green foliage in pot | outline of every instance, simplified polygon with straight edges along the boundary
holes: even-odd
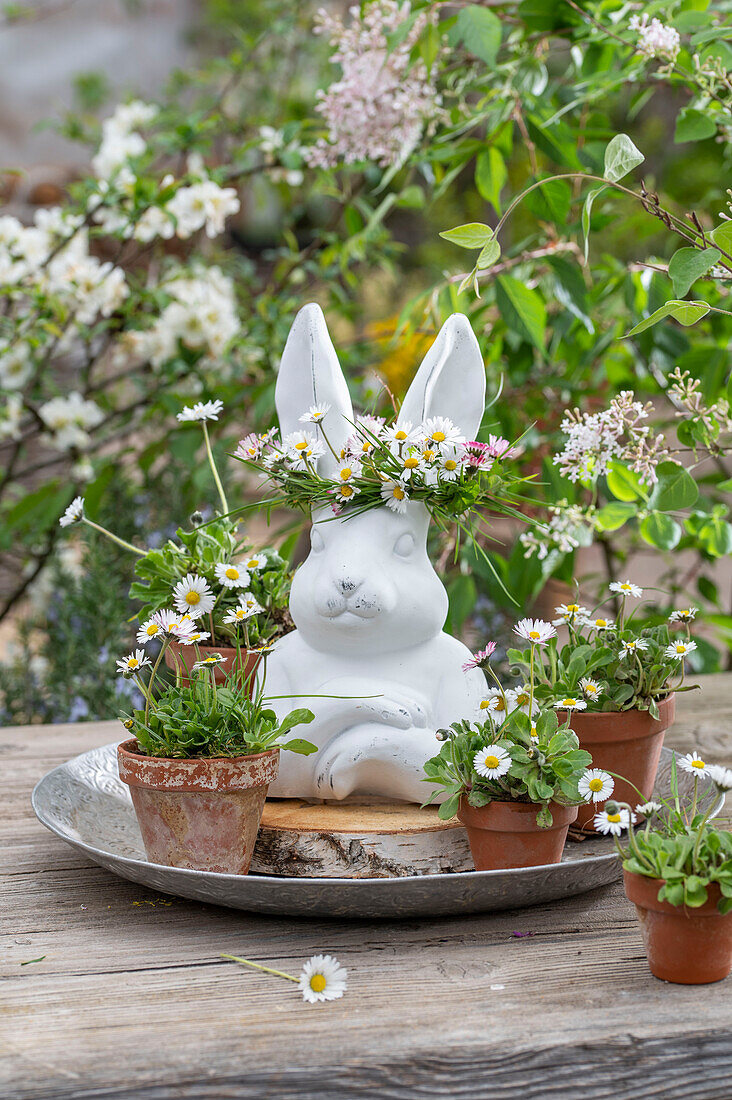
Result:
[[[693,690],[693,685],[684,685],[685,659],[696,650],[696,643],[690,639],[690,625],[696,614],[695,607],[673,611],[667,623],[639,627],[633,622],[634,614],[626,615],[627,598],[640,600],[643,591],[629,580],[611,584],[612,594],[620,593],[620,613],[616,622],[600,605],[591,611],[576,602],[556,607],[559,616],[554,622],[555,627],[566,627],[569,641],[560,648],[555,634],[549,639],[536,664],[535,694],[538,703],[569,711],[609,712],[635,709],[647,711],[655,718],[659,717],[658,703],[675,691]],[[534,647],[525,650],[508,649],[508,659],[517,670],[528,672],[534,657]],[[683,628],[683,635],[669,633],[671,629]]]
[[[145,706],[121,717],[125,727],[137,741],[143,753],[151,756],[168,758],[231,757],[260,753],[276,747],[307,756],[317,750],[313,744],[301,738],[288,738],[287,733],[296,726],[313,722],[314,714],[307,708],[295,709],[281,719],[267,704],[264,688],[266,668],[251,699],[247,690],[253,672],[247,675],[236,669],[221,684],[216,682],[216,671],[223,659],[218,654],[197,661],[185,687],[179,673],[174,684],[159,685],[155,677],[167,642],[166,641],[146,683],[140,677],[140,672],[152,662],[139,650],[117,663],[123,676],[134,679],[145,699]]]
[[[635,815],[629,805],[608,803],[604,812],[622,816],[628,840],[624,845],[616,834],[615,844],[624,869],[631,873],[662,880],[657,899],[675,906],[699,907],[707,903],[709,887],[716,884],[722,893],[717,907],[722,914],[732,912],[732,832],[714,827],[709,820],[715,802],[703,813],[699,811],[697,799],[697,776],[705,775],[712,779],[717,792],[724,794],[732,789],[732,770],[718,765],[708,765],[696,754],[686,754],[677,763],[695,775],[693,795],[685,802],[679,797],[676,754],[672,763],[670,799],[657,801],[635,808],[647,815],[645,827],[634,829]]]
[[[537,806],[537,825],[550,828],[553,820],[549,804],[578,805],[585,801],[577,787],[591,763],[590,753],[580,749],[576,735],[565,726],[559,727],[556,713],[548,711],[539,714],[534,724],[527,715],[515,710],[499,726],[490,720],[480,723],[463,720],[437,732],[443,743],[439,754],[425,763],[425,780],[437,785],[426,805],[441,794],[446,796],[437,811],[441,819],[448,820],[457,812],[461,798],[465,795],[470,806],[478,808],[488,805],[493,800],[529,803]]]

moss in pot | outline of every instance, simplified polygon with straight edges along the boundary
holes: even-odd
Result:
[[[635,904],[651,973],[662,980],[682,984],[704,984],[723,980],[732,970],[732,833],[714,828],[709,819],[714,802],[704,815],[698,811],[695,780],[693,796],[683,803],[679,798],[675,756],[671,779],[671,798],[642,807],[648,815],[643,829],[634,829],[634,815],[629,804],[607,803],[606,815],[619,818],[621,825],[615,829],[615,843],[622,863],[626,895]],[[702,773],[711,778],[720,794],[732,790],[732,769],[704,764]],[[700,758],[689,755],[678,762],[690,770]],[[627,828],[625,842],[619,839]]]
[[[540,705],[554,707],[577,734],[581,746],[591,753],[595,765],[616,777],[615,799],[634,803],[651,798],[665,732],[674,722],[676,692],[694,689],[684,683],[686,658],[697,648],[689,633],[696,612],[694,607],[672,612],[667,623],[642,626],[636,621],[643,590],[629,580],[610,584],[611,596],[620,602],[617,621],[601,605],[591,610],[578,603],[559,605],[553,627],[566,627],[568,642],[560,647],[555,636],[549,640],[536,667],[536,698]],[[509,650],[509,660],[518,671],[528,669],[534,648]],[[601,805],[580,810],[576,827],[595,832],[593,817]]]
[[[280,750],[308,754],[316,750],[310,742],[287,736],[293,727],[313,721],[313,713],[305,708],[292,711],[280,722],[263,693],[266,669],[251,692],[237,669],[220,684],[215,677],[223,659],[217,654],[199,658],[185,678],[179,670],[175,684],[158,682],[156,674],[171,639],[166,639],[146,683],[141,677],[152,661],[139,649],[118,663],[123,675],[133,678],[144,697],[145,705],[122,718],[131,738],[118,747],[119,776],[129,787],[149,861],[165,865],[230,874],[247,874],[269,785],[277,776]]]

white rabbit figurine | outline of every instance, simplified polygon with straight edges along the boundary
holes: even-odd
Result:
[[[267,662],[267,696],[297,696],[272,703],[281,715],[298,706],[310,706],[316,719],[303,733],[319,750],[308,757],[284,752],[270,796],[341,799],[356,793],[422,803],[431,791],[423,776],[423,763],[439,750],[434,731],[475,713],[486,686],[481,670],[462,670],[471,654],[463,644],[442,630],[449,605],[444,587],[431,565],[426,548],[429,514],[422,502],[409,502],[404,515],[379,506],[348,518],[347,511],[336,519],[328,508],[313,515],[310,554],[294,575],[289,607],[297,629],[277,642]],[[321,425],[336,453],[354,432],[354,417],[349,393],[320,307],[311,303],[299,311],[289,334],[276,384],[276,402],[282,438],[303,428],[299,417],[316,403],[331,405]],[[448,319],[421,365],[401,407],[399,421],[417,425],[433,415],[448,416],[470,440],[476,436],[485,406],[485,374],[478,344],[466,317],[457,313]],[[318,459],[318,472],[332,477],[337,465],[329,453]],[[351,698],[301,698],[313,694]]]

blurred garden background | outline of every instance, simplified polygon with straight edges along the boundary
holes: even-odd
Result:
[[[399,400],[441,323],[456,309],[469,315],[484,354],[491,403],[481,433],[517,442],[532,524],[501,520],[481,549],[434,530],[434,556],[451,596],[448,628],[472,642],[505,641],[518,612],[533,608],[547,617],[579,587],[589,605],[614,580],[629,577],[657,593],[654,613],[661,622],[672,607],[698,606],[702,623],[691,667],[704,672],[732,667],[730,368],[732,31],[731,4],[689,0],[642,4],[614,0],[426,3],[377,0],[354,7],[289,0],[48,0],[4,5],[0,16],[1,150],[0,277],[0,722],[8,724],[114,717],[128,683],[115,675],[115,658],[129,648],[137,605],[128,598],[135,557],[86,529],[60,527],[59,517],[74,498],[84,496],[86,514],[141,548],[159,545],[197,510],[210,518],[217,503],[197,424],[178,424],[176,413],[196,401],[223,401],[213,443],[231,507],[254,503],[262,488],[231,455],[241,437],[274,424],[273,386],[289,326],[302,303],[321,303],[358,408],[383,415]],[[246,511],[244,521],[256,545],[275,540],[295,564],[304,547],[301,517]],[[576,407],[585,415],[573,436],[565,417]]]

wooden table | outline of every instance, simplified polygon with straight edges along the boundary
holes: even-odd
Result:
[[[648,971],[634,914],[619,885],[542,907],[475,917],[398,923],[305,921],[268,918],[153,894],[86,861],[36,823],[29,805],[31,787],[47,770],[72,755],[116,737],[114,725],[81,724],[0,730],[3,794],[0,804],[2,973],[0,989],[0,1096],[5,1100],[33,1098],[311,1098],[372,1097],[387,1100],[438,1097],[483,1100],[581,1097],[728,1100],[732,1097],[732,980],[707,987],[670,986],[653,978]],[[704,693],[681,696],[678,722],[668,742],[728,762],[732,756],[732,676],[702,677]],[[343,1000],[323,1005],[305,1005],[294,984],[220,960],[225,951],[295,973],[312,953],[334,953],[349,970],[349,989]]]

